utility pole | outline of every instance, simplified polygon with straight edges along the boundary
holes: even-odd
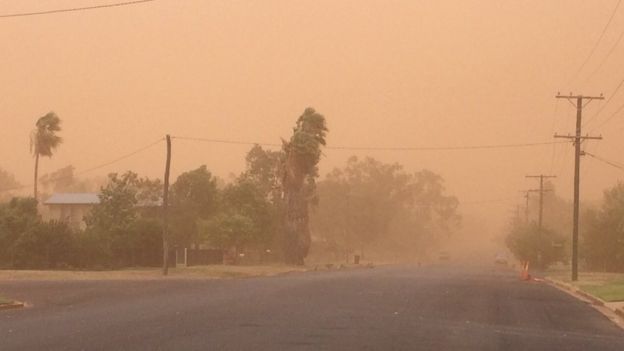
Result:
[[[538,230],[537,234],[538,240],[537,267],[541,267],[542,259],[542,254],[543,240],[542,236],[543,214],[543,196],[544,192],[550,190],[544,190],[544,178],[554,178],[557,176],[549,176],[541,174],[539,175],[528,175],[524,177],[529,178],[539,178],[540,182],[539,190],[539,205],[538,226]]]
[[[163,275],[168,276],[169,258],[168,231],[168,204],[169,182],[170,167],[171,155],[171,140],[170,135],[166,134],[166,148],[167,152],[164,178],[163,201],[163,231],[162,235],[163,245]]]
[[[605,99],[602,95],[597,97],[578,95],[575,96],[571,94],[568,96],[558,94],[555,98],[561,98],[566,99],[575,106],[577,111],[576,118],[576,130],[574,136],[568,135],[554,135],[555,138],[561,138],[572,139],[575,147],[574,186],[574,203],[573,222],[572,245],[572,264],[571,281],[578,281],[578,244],[579,222],[579,205],[580,201],[579,197],[580,185],[580,156],[582,155],[581,144],[582,140],[601,140],[602,136],[594,137],[587,135],[581,137],[582,115],[582,111],[585,106],[584,101],[590,102],[594,100],[601,100]],[[576,99],[576,103],[572,102]]]
[[[556,176],[549,175],[545,175],[539,174],[541,175],[528,175],[524,177],[529,178],[539,178],[540,182],[539,187],[539,192],[540,196],[539,201],[539,208],[538,227],[540,231],[541,232],[543,220],[543,193],[546,191],[552,191],[550,190],[545,190],[544,187],[544,179],[551,178],[556,178]]]
[[[526,200],[525,209],[525,223],[528,224],[529,222],[529,207],[530,193],[534,192],[538,192],[540,190],[535,189],[531,189],[522,191],[521,192],[526,194],[524,196]]]

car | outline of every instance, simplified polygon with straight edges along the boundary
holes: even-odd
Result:
[[[503,253],[498,253],[495,257],[495,262],[496,264],[505,265],[508,263],[507,255],[506,255]]]
[[[438,255],[438,259],[441,261],[446,261],[450,260],[450,254],[446,251],[440,251]]]

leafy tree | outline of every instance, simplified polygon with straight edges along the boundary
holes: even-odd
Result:
[[[209,220],[200,222],[201,230],[205,240],[212,245],[222,249],[227,249],[231,247],[240,248],[250,241],[253,236],[254,227],[252,219],[240,213],[233,213],[224,212],[219,213]]]
[[[283,233],[283,248],[284,258],[287,263],[302,265],[309,250],[311,241],[308,223],[309,219],[308,208],[314,194],[315,179],[318,175],[317,167],[321,154],[321,147],[326,144],[325,138],[327,131],[325,116],[318,113],[312,108],[306,108],[304,112],[298,119],[289,142],[283,141],[283,150],[284,154],[281,181],[284,197],[285,215]]]
[[[255,184],[243,178],[227,186],[222,192],[218,213],[210,220],[202,222],[201,229],[203,238],[213,245],[223,248],[234,247],[240,249],[251,247],[265,249],[271,246],[277,218],[275,215],[274,208],[264,195],[262,190]]]
[[[217,179],[208,171],[206,166],[203,165],[196,169],[181,174],[171,188],[170,206],[172,211],[172,232],[175,237],[174,242],[184,247],[188,246],[193,243],[198,244],[199,236],[197,221],[209,219],[215,212],[217,208]]]
[[[590,269],[598,269],[606,271],[624,271],[624,183],[619,183],[605,191],[602,205],[598,211],[587,211],[585,216],[586,228],[582,233],[581,250],[581,254],[586,260]]]
[[[280,176],[280,168],[284,157],[284,153],[280,151],[265,150],[259,145],[254,145],[246,156],[246,170],[241,176],[243,180],[253,183],[272,203],[277,203],[281,197]]]
[[[324,238],[334,250],[341,248],[346,255],[358,249],[363,253],[366,246],[385,247],[390,251],[422,252],[440,237],[446,237],[459,226],[460,218],[457,212],[458,202],[456,198],[445,194],[442,177],[430,171],[425,170],[412,174],[405,172],[400,164],[386,164],[369,157],[362,159],[351,157],[343,169],[334,169],[325,179],[318,183],[319,205],[312,214],[312,227],[316,234]]]
[[[532,223],[528,224],[518,219],[512,222],[511,227],[505,241],[508,248],[517,259],[528,262],[539,269],[543,269],[556,262],[563,262],[566,258],[564,247],[565,238],[561,235],[545,227],[540,231],[536,223]]]
[[[137,222],[141,220],[140,204],[152,205],[159,195],[155,192],[161,182],[143,178],[139,178],[137,174],[132,172],[126,172],[120,176],[115,173],[109,175],[109,182],[99,193],[100,203],[93,208],[86,219],[88,233],[97,240],[88,239],[84,244],[87,250],[93,252],[98,258],[99,263],[106,262],[114,266],[121,266],[133,264],[136,260],[136,250],[148,251],[154,248],[153,242],[154,230],[150,231],[148,244],[137,237],[144,234]]]
[[[49,269],[69,266],[73,257],[75,240],[71,229],[65,222],[50,221],[48,222],[39,222],[35,225],[30,226],[16,241],[13,249],[15,257],[14,266],[18,268],[43,269]]]
[[[35,158],[34,181],[34,199],[37,200],[38,169],[40,156],[49,157],[53,156],[53,152],[62,142],[62,138],[55,133],[61,131],[61,120],[54,112],[50,112],[37,120],[35,128],[31,133],[30,140],[30,148]]]
[[[32,198],[14,198],[7,203],[0,204],[0,265],[5,266],[14,266],[16,258],[15,251],[15,246],[20,237],[38,223],[39,219],[37,212],[37,202]]]
[[[87,192],[92,186],[86,181],[77,179],[75,175],[75,167],[71,165],[68,165],[53,172],[45,174],[39,178],[42,193],[61,192]]]
[[[16,190],[21,186],[19,182],[15,179],[15,176],[4,169],[0,168],[0,202],[8,200],[12,197],[11,194],[11,190]]]

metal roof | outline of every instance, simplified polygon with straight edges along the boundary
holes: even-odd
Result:
[[[66,204],[70,205],[75,204],[75,205],[84,204],[99,204],[100,201],[97,193],[55,193],[43,203],[47,205],[58,204]]]

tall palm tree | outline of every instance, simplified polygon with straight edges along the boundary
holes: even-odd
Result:
[[[286,263],[299,265],[303,265],[311,244],[311,237],[308,225],[308,205],[315,192],[315,179],[318,175],[318,165],[321,155],[321,147],[326,144],[325,138],[328,131],[325,117],[317,112],[312,108],[306,108],[304,112],[298,119],[291,138],[289,142],[283,141],[284,156],[282,168],[282,185],[284,193],[285,217],[283,250]]]
[[[35,158],[34,181],[34,197],[36,201],[38,197],[37,191],[39,156],[51,157],[54,151],[62,142],[62,138],[55,133],[61,131],[61,120],[54,112],[50,112],[37,120],[35,128],[31,133],[30,138],[30,150]]]

